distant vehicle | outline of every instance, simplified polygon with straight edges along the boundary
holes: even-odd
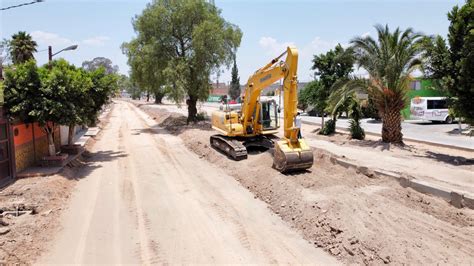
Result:
[[[416,97],[411,100],[410,110],[412,118],[417,119],[428,121],[437,122],[444,122],[449,124],[453,122],[454,118],[449,113],[447,99],[446,97]]]

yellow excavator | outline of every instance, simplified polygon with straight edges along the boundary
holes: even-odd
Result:
[[[298,52],[295,47],[288,47],[286,51],[258,70],[248,79],[242,104],[223,106],[222,110],[212,112],[212,128],[220,133],[210,137],[211,146],[236,160],[247,159],[247,147],[260,146],[268,148],[274,148],[274,154],[273,167],[281,172],[309,169],[313,164],[313,152],[304,139],[298,139],[299,128],[295,127],[294,122],[297,111],[297,74]],[[284,137],[274,142],[269,136],[278,133],[279,125],[279,119],[278,115],[280,108],[274,100],[261,99],[260,91],[283,78],[283,105],[284,117],[283,121]],[[286,61],[279,60],[286,55]]]

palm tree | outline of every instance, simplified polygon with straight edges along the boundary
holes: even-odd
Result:
[[[354,77],[336,82],[335,87],[334,97],[337,95],[341,96],[348,95],[355,91],[365,91],[371,96],[382,119],[382,141],[392,143],[403,144],[403,135],[401,131],[401,110],[407,105],[407,92],[412,72],[421,65],[420,55],[423,50],[422,45],[424,36],[420,33],[416,33],[410,28],[402,32],[399,28],[391,33],[388,26],[375,25],[378,37],[377,40],[369,36],[365,37],[356,37],[351,42],[354,53],[358,66],[366,70],[370,76],[368,80]]]
[[[31,59],[34,59],[33,53],[36,52],[37,42],[33,41],[31,36],[25,32],[21,31],[13,35],[12,34],[12,39],[9,43],[11,57],[13,64],[18,64],[23,63]]]

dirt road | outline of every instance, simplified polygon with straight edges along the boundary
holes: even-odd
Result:
[[[81,174],[83,178],[78,184],[67,209],[61,217],[62,227],[48,251],[38,262],[43,263],[141,263],[145,264],[156,263],[317,263],[323,264],[338,263],[333,257],[304,240],[263,203],[222,170],[203,160],[199,160],[198,156],[186,149],[181,139],[157,127],[149,127],[155,123],[130,103],[118,102],[113,109],[110,121],[92,152],[96,164],[83,169]]]

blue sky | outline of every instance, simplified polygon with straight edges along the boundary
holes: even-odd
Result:
[[[296,45],[300,51],[299,70],[299,81],[308,81],[312,79],[311,62],[314,54],[325,52],[334,47],[337,43],[346,44],[355,36],[369,34],[374,36],[373,24],[388,24],[392,28],[399,27],[404,28],[411,27],[426,34],[437,34],[446,35],[449,24],[446,15],[455,4],[462,5],[465,0],[311,0],[272,0],[215,0],[215,4],[222,9],[222,14],[225,19],[239,26],[244,33],[237,57],[241,83],[245,83],[249,75],[283,51],[288,44]],[[73,44],[79,44],[78,50],[62,52],[59,56],[80,66],[82,62],[100,56],[107,57],[120,67],[120,72],[127,73],[126,57],[121,53],[120,46],[124,41],[129,41],[134,35],[130,19],[142,11],[149,1],[139,0],[44,0],[46,2],[0,12],[0,38],[9,38],[12,34],[21,30],[29,32],[38,43],[39,52],[34,55],[40,64],[47,62],[47,45],[53,45],[53,52]],[[1,0],[2,7],[27,2],[31,0]],[[224,68],[219,81],[230,81],[230,72]]]

